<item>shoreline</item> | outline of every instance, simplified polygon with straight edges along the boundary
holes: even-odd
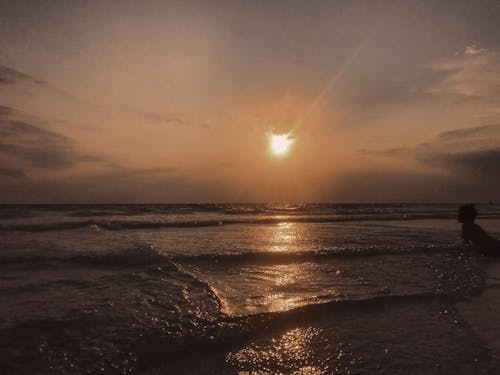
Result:
[[[481,294],[466,301],[458,302],[457,307],[458,311],[471,328],[483,342],[486,347],[491,351],[491,355],[496,359],[500,359],[500,261],[496,259],[494,260],[489,260],[486,265],[485,288]]]

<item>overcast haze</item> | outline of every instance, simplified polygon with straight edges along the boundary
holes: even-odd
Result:
[[[257,202],[280,201],[345,202],[500,201],[500,3],[496,1],[198,1],[0,1],[0,202],[62,203],[151,202]],[[289,154],[277,157],[268,151],[270,133],[288,134],[295,139]]]

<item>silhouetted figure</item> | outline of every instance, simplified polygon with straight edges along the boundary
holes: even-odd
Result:
[[[476,219],[477,213],[474,204],[468,204],[460,206],[458,216],[458,221],[462,223],[462,237],[465,243],[472,243],[481,249],[484,254],[490,256],[500,256],[500,241],[492,237],[488,234],[478,225],[473,221]]]

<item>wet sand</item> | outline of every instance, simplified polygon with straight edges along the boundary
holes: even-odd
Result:
[[[486,286],[483,292],[479,296],[473,297],[469,300],[457,304],[457,309],[461,315],[483,342],[484,346],[491,350],[491,355],[500,360],[500,260],[496,259],[489,259],[486,265]]]

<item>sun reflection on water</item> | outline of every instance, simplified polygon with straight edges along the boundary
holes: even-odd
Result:
[[[325,340],[322,336],[322,330],[318,328],[308,327],[306,328],[295,328],[287,331],[277,338],[273,338],[270,342],[260,344],[253,343],[235,353],[229,353],[226,358],[226,361],[239,369],[239,374],[246,374],[249,369],[254,373],[282,373],[305,374],[324,374],[328,369],[328,365],[322,361],[315,358],[314,346]]]
[[[309,233],[310,227],[306,224],[283,221],[278,223],[260,226],[255,233],[262,245],[262,253],[256,252],[249,256],[245,255],[241,263],[202,263],[192,270],[196,277],[206,282],[211,287],[214,294],[220,302],[224,313],[230,315],[241,315],[285,311],[307,305],[325,302],[338,298],[337,285],[340,276],[332,272],[329,265],[321,264],[315,260]]]
[[[275,265],[266,268],[266,276],[268,287],[266,291],[263,295],[262,304],[266,306],[268,311],[279,311],[288,310],[302,305],[302,302],[306,296],[303,286],[307,284],[307,280],[309,276],[305,271],[305,267],[303,263]]]
[[[266,295],[265,300],[266,298],[265,304],[269,306],[269,311],[281,311],[288,310],[295,307],[300,306],[301,297],[296,296],[287,296],[281,292],[276,294],[270,294]]]
[[[270,251],[275,252],[283,253],[283,260],[285,264],[277,264],[261,268],[265,271],[265,278],[268,286],[262,296],[261,304],[265,306],[268,311],[282,311],[301,306],[304,298],[304,291],[302,286],[307,284],[309,276],[305,271],[306,268],[304,263],[292,263],[286,262],[287,258],[287,253],[291,253],[297,249],[297,244],[301,227],[295,223],[287,222],[281,222],[269,228],[269,233]]]
[[[274,233],[272,234],[270,239],[272,244],[271,245],[270,250],[276,252],[283,252],[290,251],[296,245],[298,232],[295,223],[286,222],[282,222],[273,227]]]

